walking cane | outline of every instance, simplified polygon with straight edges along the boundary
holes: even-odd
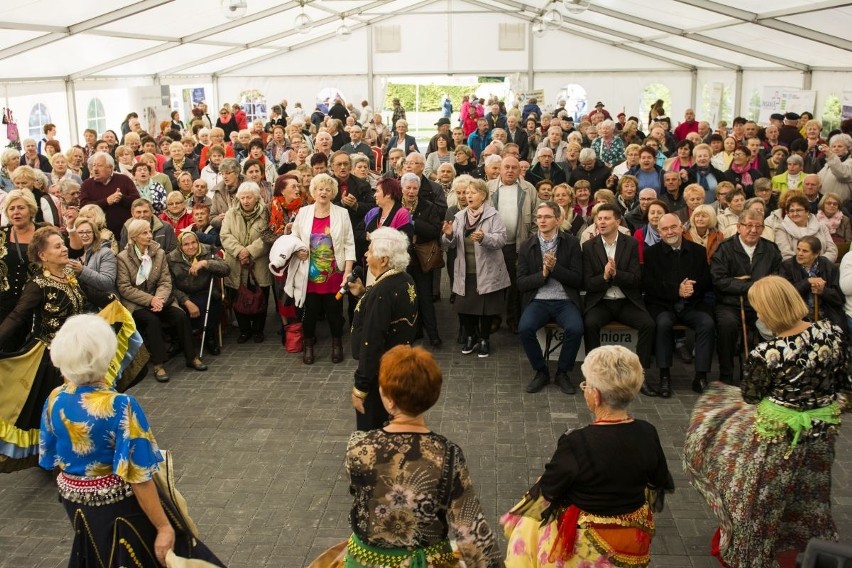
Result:
[[[743,338],[744,358],[744,362],[748,360],[748,351],[747,336],[746,315],[745,313],[743,296],[740,294],[740,311],[742,327]]]
[[[814,300],[814,322],[818,321],[819,319],[819,299],[820,295],[818,294],[813,294]]]
[[[202,339],[199,354],[199,358],[202,357],[205,344],[209,315],[212,295],[212,291],[215,278],[215,276],[211,274],[210,286],[209,287],[204,320],[203,327]]]

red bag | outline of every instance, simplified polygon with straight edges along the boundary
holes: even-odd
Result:
[[[251,272],[249,272],[246,284],[241,284],[238,290],[233,303],[233,310],[237,313],[250,316],[257,315],[266,311],[266,298],[261,287],[257,285]]]
[[[285,328],[285,347],[287,352],[292,353],[301,353],[304,349],[304,342],[302,324],[299,322],[295,322],[287,325]]]

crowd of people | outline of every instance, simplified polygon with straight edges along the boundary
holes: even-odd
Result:
[[[351,398],[360,437],[353,437],[347,464],[353,479],[376,479],[375,464],[362,464],[364,444],[430,464],[441,481],[445,455],[456,455],[460,488],[434,496],[436,505],[464,508],[464,530],[478,533],[461,548],[469,566],[497,566],[492,534],[465,503],[466,472],[460,453],[443,437],[411,447],[409,440],[437,393],[408,395],[380,362],[383,356],[408,361],[440,392],[440,375],[426,351],[409,348],[421,337],[431,350],[445,348],[441,333],[451,329],[462,354],[485,358],[492,354],[491,335],[503,327],[517,336],[533,372],[525,392],[538,393],[551,382],[550,364],[537,335],[551,322],[563,332],[554,382],[568,396],[581,387],[598,424],[630,424],[565,436],[540,482],[504,520],[511,542],[549,547],[549,563],[572,557],[566,534],[591,551],[601,517],[631,514],[630,532],[612,538],[639,541],[630,565],[642,565],[653,533],[652,508],[640,497],[648,485],[661,494],[673,487],[663,460],[631,455],[605,458],[605,468],[625,469],[606,483],[635,489],[627,504],[598,500],[582,488],[595,470],[571,460],[616,432],[661,455],[654,428],[625,414],[635,395],[671,397],[674,354],[694,367],[692,390],[704,393],[712,376],[733,386],[738,355],[745,400],[750,406],[783,391],[773,380],[781,339],[808,332],[808,341],[843,341],[852,326],[852,231],[852,122],[822,138],[822,125],[811,116],[773,115],[766,127],[740,117],[713,130],[689,108],[675,126],[658,102],[646,126],[620,112],[614,120],[601,102],[577,123],[562,103],[545,113],[533,98],[524,107],[465,96],[457,124],[443,115],[422,153],[397,100],[389,126],[365,101],[359,110],[339,99],[307,116],[299,104],[288,116],[286,101],[272,107],[271,120],[249,122],[239,105],[223,105],[214,121],[200,102],[186,125],[176,111],[157,133],[144,133],[137,115],[130,112],[118,133],[85,131],[83,143],[61,152],[53,125],[46,125],[44,141],[24,140],[24,153],[6,149],[0,156],[0,367],[24,354],[37,370],[31,389],[8,391],[24,410],[14,417],[1,416],[0,468],[7,471],[35,465],[42,405],[61,380],[46,348],[67,319],[119,300],[142,336],[156,381],[170,381],[169,360],[180,354],[188,368],[203,373],[222,348],[221,330],[233,322],[238,329],[236,344],[264,342],[270,312],[284,339],[297,333],[304,366],[328,355],[334,365],[345,361],[344,330],[351,327],[351,355],[358,361]],[[359,497],[355,531],[345,554],[369,556],[378,548],[428,548],[442,559],[450,517],[407,540],[370,533],[372,511],[365,503],[374,487]],[[844,349],[818,356],[831,377],[813,397],[775,400],[770,404],[808,412],[837,403],[838,392],[851,390]],[[635,355],[600,347],[602,331],[616,323],[636,330]],[[814,427],[794,429],[799,447],[832,436],[838,423],[812,412]],[[732,567],[740,529],[732,518],[722,521],[721,555]],[[439,322],[435,310],[445,269],[457,322]],[[703,493],[717,505],[739,494],[718,495],[697,456],[693,472]],[[778,297],[791,290],[797,321],[772,319]],[[330,328],[330,352],[319,349],[316,326],[324,319]],[[581,382],[571,375],[582,343],[588,353]],[[553,537],[539,535],[529,518],[554,522]],[[767,359],[769,367],[756,378],[755,359]],[[730,392],[713,392],[713,401],[732,402]],[[790,287],[763,288],[778,277]],[[831,448],[819,446],[820,457],[829,461]],[[829,536],[830,515],[819,535]]]

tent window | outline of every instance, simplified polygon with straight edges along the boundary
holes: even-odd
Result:
[[[44,125],[52,122],[49,111],[45,105],[41,103],[37,103],[30,111],[28,122],[28,126],[29,136],[37,140],[43,138],[43,127]]]
[[[247,123],[250,125],[254,120],[259,119],[265,122],[267,118],[267,105],[265,96],[259,90],[247,90],[240,93],[240,103],[243,109],[246,113]]]
[[[573,117],[578,125],[582,116],[588,113],[589,107],[586,90],[581,86],[577,84],[567,84],[558,92],[557,100],[565,100],[565,108]]]
[[[721,82],[705,83],[702,94],[702,104],[700,116],[710,124],[712,128],[716,127],[719,121],[724,120],[730,125],[733,118],[733,94],[731,88],[726,84]],[[753,95],[749,105],[753,102]],[[758,113],[760,103],[758,99]]]
[[[104,107],[101,101],[97,98],[93,98],[88,105],[87,110],[87,127],[94,130],[99,133],[103,133],[106,129],[106,115]]]
[[[822,135],[826,137],[829,132],[840,127],[841,117],[841,105],[840,98],[834,94],[827,96],[821,116],[822,128]]]
[[[758,120],[761,108],[761,100],[762,100],[760,92],[758,89],[754,89],[752,93],[751,97],[749,101],[748,118],[751,120],[756,122]]]

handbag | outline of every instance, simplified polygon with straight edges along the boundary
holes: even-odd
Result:
[[[7,139],[12,143],[18,142],[19,138],[19,134],[17,125],[13,117],[12,110],[4,107],[3,120],[3,124],[5,124],[7,129]]]
[[[241,283],[233,303],[233,310],[237,313],[251,316],[259,314],[265,311],[265,297],[262,289],[255,281],[251,271],[249,271],[247,280],[245,284]]]
[[[421,269],[424,272],[429,272],[435,269],[441,268],[445,266],[442,249],[440,247],[437,240],[433,240],[424,243],[414,242],[414,247],[415,253]]]
[[[304,343],[302,323],[298,322],[294,322],[285,326],[285,335],[284,344],[287,352],[292,353],[301,353],[304,349]]]

